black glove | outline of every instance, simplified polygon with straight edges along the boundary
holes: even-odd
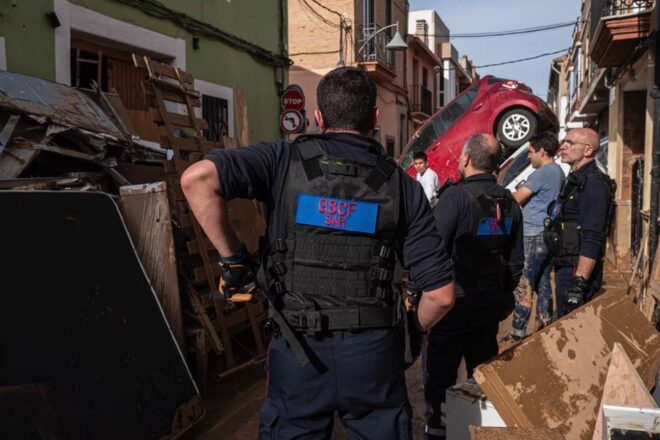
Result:
[[[572,286],[567,290],[564,303],[563,305],[564,309],[564,314],[567,314],[578,308],[584,304],[585,295],[587,288],[587,282],[584,277],[580,276],[574,276]]]
[[[255,264],[246,248],[242,243],[237,255],[229,257],[220,256],[220,263],[223,269],[220,277],[219,288],[225,299],[230,300],[233,295],[240,292],[251,285],[255,283]]]

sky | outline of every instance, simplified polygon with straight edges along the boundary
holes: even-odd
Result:
[[[410,11],[419,10],[434,9],[453,34],[477,33],[503,31],[561,23],[576,20],[580,14],[581,0],[409,0]],[[572,26],[535,33],[497,37],[475,38],[458,38],[450,40],[461,56],[466,54],[476,66],[535,56],[543,53],[566,49],[571,46]],[[489,74],[504,78],[521,81],[531,87],[536,95],[546,98],[551,60],[562,54],[556,54],[533,60],[502,66],[476,69],[481,76]]]

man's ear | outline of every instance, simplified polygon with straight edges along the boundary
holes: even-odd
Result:
[[[461,156],[462,161],[462,165],[464,168],[468,166],[470,162],[470,156],[466,154],[465,154]]]
[[[377,125],[378,120],[380,116],[380,111],[378,107],[376,106],[374,109],[374,120],[372,129],[376,129],[375,128]]]
[[[314,116],[317,123],[319,127],[321,132],[325,132],[326,128],[323,118],[322,114],[319,109],[315,109],[314,112]]]

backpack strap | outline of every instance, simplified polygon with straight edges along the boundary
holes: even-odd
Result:
[[[323,172],[318,159],[324,155],[324,151],[316,139],[307,139],[303,141],[294,143],[308,181],[311,181],[323,175]]]

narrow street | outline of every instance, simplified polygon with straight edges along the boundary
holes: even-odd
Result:
[[[258,413],[262,402],[266,395],[265,369],[261,366],[253,368],[220,383],[209,380],[209,397],[206,401],[207,412],[203,420],[182,437],[187,440],[209,440],[229,438],[236,440],[256,439],[258,431]],[[421,439],[425,423],[424,416],[424,400],[421,357],[406,372],[406,377],[410,402],[413,408],[414,417],[413,434],[414,440]],[[605,270],[605,279],[602,293],[615,291],[624,294],[627,288],[629,274],[620,273],[611,264],[607,264]],[[346,438],[340,423],[337,419],[332,440],[338,440]],[[511,325],[510,318],[500,324],[500,339],[510,332]],[[466,379],[464,366],[462,364],[459,374],[458,382]],[[511,344],[502,343],[500,350],[505,351]],[[535,322],[533,318],[529,324],[529,328],[534,328]]]

